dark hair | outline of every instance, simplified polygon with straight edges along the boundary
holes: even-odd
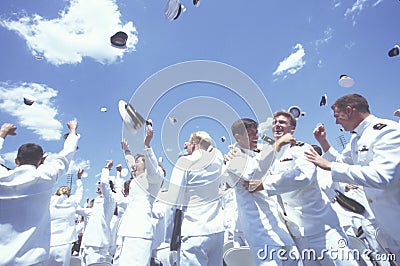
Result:
[[[343,96],[336,100],[334,104],[331,107],[332,109],[337,108],[340,110],[344,110],[347,106],[349,106],[356,109],[357,111],[366,113],[370,113],[368,101],[361,95],[357,94],[349,94],[344,96]]]
[[[125,196],[129,195],[130,185],[130,184],[132,180],[133,179],[129,179],[125,181],[124,184],[124,196]]]
[[[112,192],[116,193],[115,189],[115,185],[114,185],[113,181],[109,180],[109,182],[110,188]]]
[[[312,145],[311,145],[316,152],[321,156],[322,154],[322,150],[320,146],[314,144]]]
[[[283,116],[287,118],[288,118],[289,122],[290,125],[296,127],[297,121],[295,117],[294,117],[292,113],[285,111],[279,111],[275,112],[273,117],[274,119],[279,116]]]
[[[249,118],[243,118],[245,119],[240,119],[236,121],[232,124],[231,129],[233,135],[238,134],[243,136],[246,132],[248,128],[256,128],[257,130],[258,125],[259,124],[255,121]]]
[[[35,165],[42,161],[43,151],[42,147],[34,143],[26,143],[19,147],[17,155],[17,159],[18,159],[20,165],[28,164]]]

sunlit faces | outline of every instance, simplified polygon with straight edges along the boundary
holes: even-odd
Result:
[[[246,128],[247,134],[242,135],[238,134],[235,134],[235,138],[236,138],[238,144],[244,148],[251,150],[253,150],[257,149],[258,137],[258,132],[257,128],[253,127]]]
[[[273,119],[272,126],[272,131],[275,138],[276,139],[277,139],[283,136],[284,134],[289,133],[293,133],[295,129],[295,126],[290,125],[290,120],[288,117],[281,115],[279,115]]]
[[[353,110],[353,108],[349,106],[348,106],[343,110],[342,110],[337,107],[335,107],[333,108],[334,116],[336,124],[340,124],[343,128],[346,131],[350,131],[354,129],[355,128],[352,121],[351,122],[351,117]]]
[[[184,143],[184,150],[185,148],[188,154],[192,154],[195,149],[195,147],[196,143],[193,141],[190,140]]]

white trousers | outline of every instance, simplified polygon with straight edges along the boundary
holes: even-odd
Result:
[[[69,266],[71,257],[72,242],[68,244],[61,245],[55,246],[51,246],[50,249],[50,256],[48,261],[48,265],[55,266]]]
[[[113,266],[117,265],[122,266],[145,266],[150,264],[150,260],[152,251],[151,249],[152,245],[152,240],[150,239],[131,237],[122,237],[122,246],[119,255],[118,247],[116,254],[120,257],[114,256],[114,261]]]
[[[188,265],[193,266],[222,266],[223,262],[223,252],[224,232],[217,233],[203,236],[191,236],[183,237],[182,240],[180,251],[178,252],[177,265],[186,266]]]
[[[354,258],[354,254],[348,245],[349,245],[349,241],[341,227],[328,229],[325,233],[316,234],[311,236],[297,237],[293,237],[293,238],[298,249],[304,265],[307,266],[321,265],[326,266],[336,265],[345,266],[357,266],[358,262]]]

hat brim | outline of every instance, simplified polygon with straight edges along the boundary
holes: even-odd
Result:
[[[126,125],[127,129],[133,132],[136,132],[140,127],[144,125],[146,121],[141,117],[139,113],[135,112],[134,110],[129,104],[122,100],[120,100],[118,105],[119,111],[125,125]],[[133,113],[137,121],[134,121],[134,120],[128,112],[127,109],[128,105],[131,108],[134,113]]]
[[[348,77],[344,77],[340,79],[339,78],[338,84],[342,87],[352,87],[355,83],[355,82],[352,78]]]

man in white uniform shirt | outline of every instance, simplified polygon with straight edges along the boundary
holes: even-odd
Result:
[[[284,219],[301,255],[304,250],[312,250],[315,255],[310,258],[302,257],[304,265],[357,265],[349,248],[340,244],[343,239],[348,244],[348,239],[340,225],[337,215],[331,206],[327,198],[323,196],[317,180],[317,173],[315,165],[307,161],[304,155],[305,149],[310,149],[312,145],[296,142],[293,134],[296,128],[296,120],[291,113],[284,111],[279,111],[274,114],[272,127],[273,134],[276,140],[274,144],[277,153],[273,164],[265,177],[261,180],[254,180],[245,182],[245,186],[251,191],[249,192],[264,190],[269,195],[281,195],[283,208],[285,212]]]
[[[58,178],[64,175],[68,170],[69,165],[76,150],[77,144],[79,137],[76,133],[77,121],[69,121],[67,125],[69,129],[69,135],[65,141],[63,150],[57,154],[49,155],[43,163],[43,150],[39,145],[32,143],[28,143],[21,146],[18,150],[17,157],[15,161],[18,166],[13,170],[8,171],[0,176],[0,251],[0,265],[46,265],[49,256],[50,240],[50,213],[49,208],[50,200],[53,188],[56,183]]]
[[[233,146],[229,154],[225,156],[227,164],[228,184],[235,189],[238,212],[238,221],[250,248],[253,258],[257,265],[292,265],[297,263],[291,260],[283,261],[277,256],[270,257],[265,247],[290,251],[295,245],[290,235],[286,226],[279,216],[277,201],[275,197],[270,197],[263,191],[253,193],[249,193],[243,186],[244,180],[255,180],[260,179],[265,174],[273,159],[274,151],[271,145],[263,145],[261,151],[257,150],[258,136],[258,123],[251,119],[246,118],[235,121],[231,127],[232,133],[237,142]]]
[[[353,133],[350,141],[340,155],[334,154],[332,147],[326,138],[326,132],[323,125],[318,126],[314,131],[314,135],[325,153],[322,157],[312,150],[306,153],[307,159],[323,169],[331,171],[333,180],[335,181],[359,185],[364,187],[364,191],[379,227],[383,230],[389,243],[391,251],[395,253],[398,259],[400,255],[400,231],[397,224],[400,218],[400,124],[391,120],[378,118],[371,114],[367,100],[359,94],[349,94],[339,98],[332,106],[336,123],[341,125],[345,131],[349,131]]]
[[[135,158],[131,155],[127,145],[123,145],[126,159],[130,168],[134,170],[134,177],[130,183],[128,202],[125,212],[122,217],[117,234],[122,240],[122,248],[119,252],[118,247],[114,258],[114,265],[119,265],[123,266],[128,265],[132,266],[136,265],[140,266],[149,265],[152,251],[152,242],[154,235],[154,230],[152,214],[152,209],[155,197],[160,189],[163,178],[162,170],[158,166],[158,161],[150,145],[151,140],[153,136],[153,129],[151,124],[146,125],[146,135],[144,141],[144,155],[136,155]]]
[[[73,242],[77,240],[78,236],[76,231],[75,216],[77,207],[82,199],[83,191],[83,185],[81,179],[84,170],[79,168],[76,183],[76,189],[75,194],[71,195],[70,187],[65,186],[61,186],[51,198],[50,205],[51,228],[50,247],[50,256],[48,264],[54,266],[60,265],[63,266],[68,266],[70,262],[71,252]]]
[[[107,160],[106,165],[102,170],[100,181],[97,191],[99,196],[95,198],[93,207],[92,208],[92,213],[86,227],[83,235],[81,247],[82,251],[83,262],[86,266],[93,263],[106,262],[110,244],[111,236],[111,232],[110,223],[116,207],[115,193],[111,189],[109,172],[114,164],[111,160]]]
[[[179,158],[172,172],[170,182],[168,193],[171,193],[171,202],[175,204],[178,208],[182,208],[183,215],[181,227],[181,246],[178,252],[177,265],[192,265],[190,266],[202,265],[217,266],[222,264],[224,230],[222,204],[219,192],[219,186],[221,183],[221,176],[223,161],[222,153],[211,145],[211,138],[207,132],[200,131],[191,134],[189,141],[184,144],[188,154]]]

